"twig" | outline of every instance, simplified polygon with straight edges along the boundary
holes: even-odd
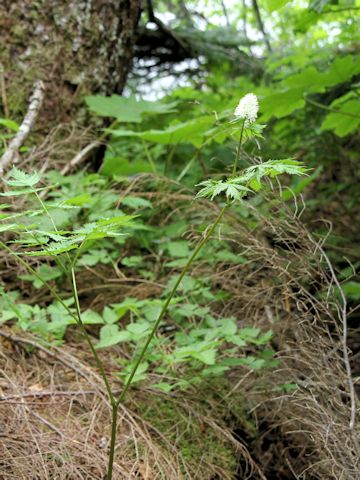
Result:
[[[55,432],[62,438],[66,438],[66,437],[63,432],[62,433],[59,429],[46,419],[40,415],[31,410],[24,404],[23,403],[24,408],[28,411],[28,413],[32,415],[43,423],[49,428]]]
[[[4,403],[10,400],[22,399],[27,398],[32,398],[50,396],[62,396],[66,397],[68,396],[93,395],[99,393],[95,390],[90,390],[68,391],[49,391],[43,390],[45,391],[28,392],[21,394],[16,394],[6,395],[0,396],[0,402]]]
[[[6,89],[4,75],[4,68],[2,63],[0,61],[0,85],[1,97],[3,105],[4,113],[6,118],[9,118],[10,114],[7,101]]]
[[[257,0],[252,0],[252,4],[254,12],[258,25],[259,30],[261,31],[264,38],[265,43],[268,50],[271,54],[272,50],[271,45],[262,20]]]
[[[91,151],[93,150],[101,144],[97,141],[94,141],[81,150],[69,163],[65,165],[61,172],[62,175],[66,175],[69,171],[85,160],[86,160]]]
[[[223,0],[220,0],[221,5],[226,22],[227,27],[230,27],[230,22],[226,6]]]
[[[7,149],[0,159],[0,175],[2,175],[5,169],[11,164],[17,160],[18,156],[18,151],[25,141],[29,134],[35,122],[41,107],[44,97],[45,87],[42,81],[37,81],[34,85],[34,92],[30,99],[30,104],[25,117],[15,137],[11,140]]]
[[[352,375],[348,352],[347,341],[348,330],[347,317],[347,303],[345,295],[339,281],[338,280],[332,265],[327,255],[321,246],[318,246],[319,251],[325,260],[327,264],[331,274],[333,281],[338,289],[342,301],[341,318],[343,329],[342,343],[343,353],[343,358],[345,365],[348,383],[351,409],[349,428],[353,430],[355,425],[356,409],[356,402],[354,385],[352,379]]]

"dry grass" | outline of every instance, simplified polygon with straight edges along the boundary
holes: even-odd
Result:
[[[358,419],[354,429],[350,430],[351,407],[348,379],[343,356],[341,307],[334,292],[334,281],[325,261],[321,243],[315,241],[299,218],[288,212],[287,219],[276,209],[266,218],[261,219],[262,228],[250,235],[241,224],[234,225],[235,236],[228,238],[237,246],[238,252],[245,251],[252,264],[220,269],[212,276],[219,286],[232,293],[232,303],[227,306],[226,313],[234,313],[246,323],[251,319],[251,324],[274,330],[274,346],[281,361],[281,369],[272,373],[268,379],[266,388],[257,392],[257,387],[246,381],[241,384],[242,396],[247,389],[248,398],[253,398],[254,405],[252,412],[257,419],[259,430],[265,429],[259,440],[259,451],[257,456],[264,471],[280,472],[287,464],[293,478],[336,479],[349,480],[360,478],[359,449],[360,431]],[[273,449],[270,455],[264,455],[261,444],[267,436],[280,438],[284,448]],[[279,394],[274,387],[284,382],[297,384],[298,388],[291,394]],[[359,404],[356,399],[356,406],[359,414]]]
[[[110,409],[104,394],[101,380],[92,368],[84,364],[86,353],[79,355],[78,349],[80,345],[58,349],[51,348],[52,356],[47,355],[46,349],[34,348],[36,341],[4,332],[9,338],[1,341],[1,368],[2,374],[0,415],[2,427],[0,446],[1,453],[0,478],[9,479],[95,479],[104,478],[106,470],[110,424]],[[171,443],[168,439],[170,432],[174,427],[174,422],[167,426],[166,418],[161,419],[163,399],[159,398],[152,408],[150,417],[155,414],[158,418],[152,418],[153,422],[143,418],[145,412],[151,405],[149,398],[158,396],[155,391],[134,391],[131,404],[121,409],[116,451],[115,479],[148,479],[215,478],[232,479],[230,470],[215,461],[219,456],[214,454],[214,463],[198,459],[200,463],[196,465],[193,460],[184,458],[177,442]],[[203,430],[201,439],[201,429],[197,429],[199,437],[193,439],[194,443],[211,441],[214,446],[224,444],[224,451],[233,451],[234,459],[237,455],[243,458],[249,474],[257,468],[242,443],[236,439],[220,419],[208,417],[200,412],[194,400],[184,404],[180,397],[172,400],[171,410],[174,415],[179,415],[178,434],[184,436],[184,427],[191,429],[190,423],[201,424]],[[162,421],[165,428],[161,432],[158,427]]]

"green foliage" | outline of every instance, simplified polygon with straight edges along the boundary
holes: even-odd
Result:
[[[210,117],[199,117],[195,119],[180,123],[176,123],[162,130],[152,130],[141,132],[136,132],[128,130],[109,130],[116,137],[138,137],[151,142],[169,145],[183,143],[190,143],[199,148],[202,145],[205,135],[214,121],[214,119]]]
[[[145,115],[154,115],[170,113],[175,111],[176,102],[166,103],[160,101],[154,102],[143,100],[138,100],[134,97],[127,98],[117,95],[113,95],[109,97],[99,95],[86,97],[85,100],[90,110],[101,116],[110,117],[114,117],[119,122],[127,122],[140,123]]]
[[[252,166],[243,171],[242,175],[222,181],[210,180],[202,182],[198,184],[204,187],[198,192],[197,197],[203,197],[213,199],[223,192],[228,199],[235,200],[239,200],[253,190],[257,192],[262,188],[262,177],[268,177],[273,178],[281,174],[286,173],[294,175],[303,175],[307,170],[302,163],[291,159],[283,160],[270,160],[261,164]]]

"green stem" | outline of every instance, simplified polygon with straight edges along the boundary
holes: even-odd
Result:
[[[236,156],[235,161],[233,167],[232,173],[232,177],[234,177],[236,175],[236,171],[238,166],[238,163],[240,158],[241,148],[243,136],[244,129],[245,123],[246,120],[244,119],[242,123],[242,127],[241,129],[239,141]]]
[[[155,164],[153,160],[150,152],[145,140],[142,139],[142,142],[145,152],[147,158],[149,163],[152,170],[155,175],[157,174],[157,169]]]
[[[80,327],[87,342],[95,359],[97,366],[104,381],[109,398],[112,405],[115,403],[115,399],[102,362],[98,355],[89,335],[82,321],[81,314],[80,306],[77,289],[74,267],[71,267],[72,288],[73,294],[75,301],[76,310],[77,314],[77,322]]]
[[[46,214],[49,218],[53,226],[55,232],[58,232],[56,225],[54,221],[45,204],[44,203],[41,198],[36,191],[33,191],[42,208]]]
[[[108,465],[107,480],[112,480],[113,468],[115,450],[116,436],[117,425],[118,409],[119,405],[113,402],[112,407],[112,414],[111,435],[110,451],[109,456]]]
[[[222,209],[212,226],[208,230],[208,231],[198,244],[182,271],[169,294],[155,323],[143,347],[137,360],[121,393],[116,403],[119,406],[123,401],[139,366],[142,361],[149,346],[167,310],[167,309],[181,282],[194,260],[202,248],[206,243],[221,220],[226,210],[229,208],[230,204],[227,203]]]
[[[317,107],[330,112],[342,115],[349,116],[349,117],[359,119],[360,117],[359,115],[353,114],[350,112],[348,112],[330,107],[322,104],[316,101],[311,99],[307,96],[305,96],[305,101]]]

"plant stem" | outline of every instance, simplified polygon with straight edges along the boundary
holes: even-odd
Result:
[[[232,177],[234,177],[236,175],[236,171],[238,166],[238,163],[240,158],[241,148],[243,136],[244,128],[246,119],[244,119],[242,123],[242,124],[239,141],[236,156],[235,161],[233,167],[232,173]]]
[[[182,271],[169,294],[155,323],[152,330],[149,335],[131,372],[122,392],[116,402],[119,406],[123,401],[139,366],[142,361],[149,346],[167,310],[167,309],[181,282],[191,265],[202,248],[206,243],[221,220],[226,210],[227,210],[231,204],[227,203],[221,210],[218,216],[213,224],[202,239],[198,244]]]
[[[142,142],[145,152],[147,158],[151,168],[155,176],[157,173],[157,171],[156,166],[152,158],[152,156],[147,145],[145,140],[142,139]]]
[[[115,399],[102,362],[98,355],[89,335],[82,321],[81,314],[80,306],[77,289],[74,267],[71,267],[72,290],[76,308],[78,323],[88,344],[95,359],[97,366],[104,381],[111,405],[115,405]]]
[[[112,480],[113,467],[115,450],[116,434],[117,426],[118,408],[119,406],[115,401],[112,405],[112,415],[111,436],[110,450],[108,464],[107,480]]]
[[[307,96],[305,96],[305,101],[313,105],[330,112],[342,115],[348,116],[352,118],[359,119],[360,117],[360,116],[355,114],[334,108],[328,106],[311,99]]]

